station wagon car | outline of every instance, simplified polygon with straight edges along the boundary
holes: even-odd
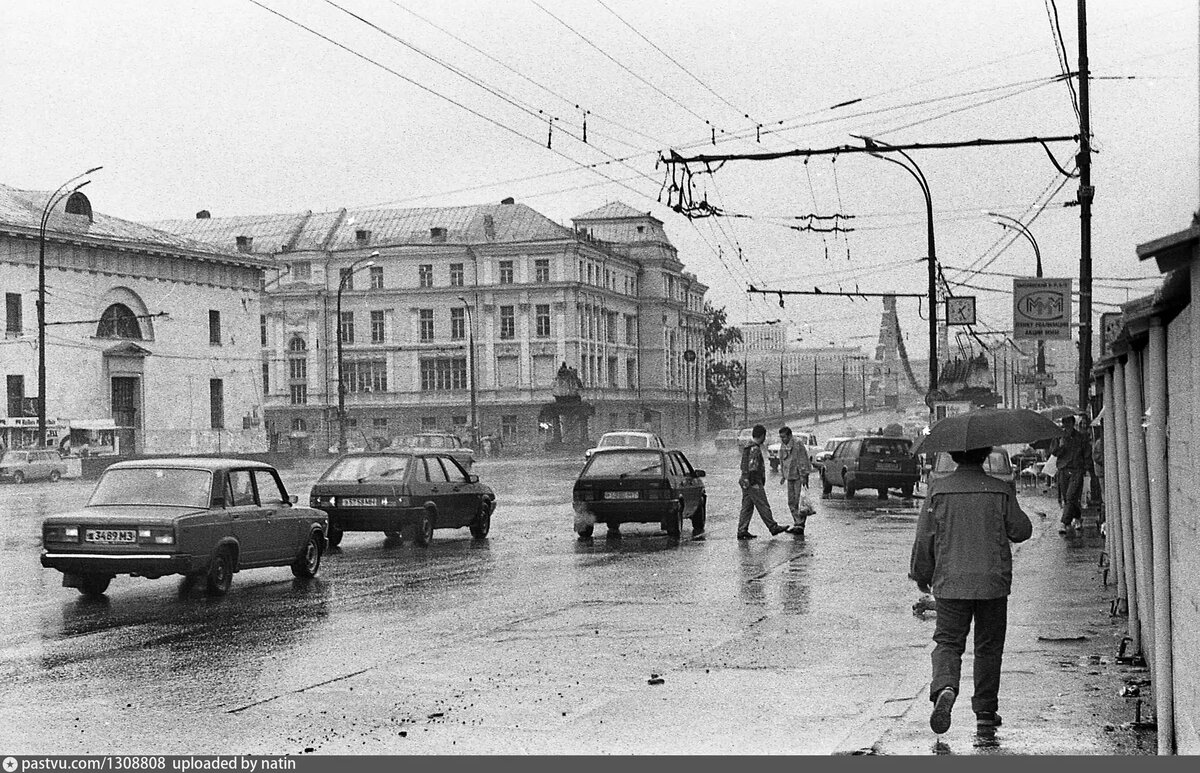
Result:
[[[0,455],[0,480],[6,480],[18,484],[35,480],[48,480],[55,483],[66,471],[66,465],[56,450],[11,450]]]
[[[179,458],[129,461],[113,464],[104,471],[84,509],[52,516],[43,520],[42,566],[63,572],[63,586],[76,588],[86,595],[103,595],[113,577],[122,574],[153,579],[177,573],[205,581],[209,592],[220,596],[228,591],[234,573],[248,568],[290,565],[295,576],[307,579],[317,574],[326,542],[327,515],[319,510],[295,505],[271,464],[237,459]]]
[[[682,451],[661,449],[612,449],[596,451],[583,468],[574,485],[575,530],[582,539],[592,537],[595,523],[605,523],[612,534],[617,533],[622,522],[658,522],[670,537],[680,536],[684,519],[690,519],[694,536],[704,532],[706,517],[706,494],[703,482],[704,470],[694,469]]]
[[[425,449],[441,450],[451,454],[468,472],[472,468],[475,458],[474,450],[465,446],[462,440],[457,435],[447,432],[427,431],[400,438],[393,443],[392,447],[402,450]]]
[[[666,448],[660,436],[654,433],[642,430],[614,430],[603,434],[595,447],[587,449],[585,453],[585,459],[590,458],[597,450],[612,448]]]
[[[852,498],[857,491],[866,488],[876,488],[880,499],[887,499],[889,488],[899,488],[903,497],[911,497],[916,484],[921,478],[916,458],[912,451],[912,441],[905,438],[870,436],[841,441],[829,458],[825,460],[820,474],[823,493],[827,497],[835,486],[843,486],[845,498]]]
[[[478,475],[468,473],[448,451],[413,449],[388,451],[350,453],[336,459],[310,489],[310,506],[322,509],[329,514],[329,545],[338,546],[345,531],[381,531],[390,542],[407,538],[423,546],[429,544],[435,528],[469,528],[473,538],[487,538],[496,501],[493,489],[479,481]]]

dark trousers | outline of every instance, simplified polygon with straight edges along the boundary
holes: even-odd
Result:
[[[1064,469],[1060,468],[1057,473],[1057,477],[1061,503],[1063,508],[1061,519],[1062,523],[1069,524],[1074,518],[1081,518],[1081,500],[1084,475],[1083,470],[1070,468]]]
[[[974,620],[974,692],[972,698],[972,708],[976,713],[998,711],[998,697],[1007,620],[1007,597],[993,599],[936,599],[936,627],[934,635],[935,647],[932,657],[931,701],[943,688],[950,687],[958,693],[961,673],[961,661],[969,629]]]
[[[759,484],[752,484],[743,491],[737,531],[739,535],[748,533],[753,512],[756,510],[769,531],[773,534],[780,528],[775,520],[763,485]]]

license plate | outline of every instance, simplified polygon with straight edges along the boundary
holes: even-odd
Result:
[[[132,530],[98,529],[87,529],[85,533],[85,540],[92,543],[115,544],[133,543],[136,542],[136,532]]]
[[[375,498],[348,497],[340,499],[340,504],[345,507],[372,507],[378,505],[378,500]]]
[[[605,499],[635,499],[639,498],[639,491],[607,491],[603,493]]]
[[[876,464],[878,470],[891,471],[899,471],[899,462],[880,462]]]

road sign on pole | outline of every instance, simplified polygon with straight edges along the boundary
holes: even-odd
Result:
[[[1013,282],[1013,339],[1046,339],[1071,340],[1072,296],[1072,279],[1042,278],[1015,278]]]

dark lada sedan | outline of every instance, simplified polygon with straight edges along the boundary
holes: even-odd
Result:
[[[343,455],[334,461],[313,486],[310,493],[310,505],[329,512],[329,545],[339,545],[344,531],[377,531],[393,542],[406,537],[423,546],[429,544],[435,528],[469,528],[473,538],[482,539],[489,534],[491,516],[496,504],[493,489],[479,482],[477,475],[466,472],[449,450],[415,449],[400,451],[388,449],[376,452],[356,452]]]
[[[833,452],[823,463],[820,473],[823,495],[828,496],[835,485],[843,487],[845,499],[852,498],[859,489],[876,488],[879,499],[887,499],[889,488],[899,488],[903,497],[911,497],[920,478],[920,472],[916,458],[912,452],[912,441],[905,438],[870,436],[845,440],[837,444]]]
[[[575,530],[581,538],[591,538],[595,523],[605,523],[611,535],[618,534],[621,522],[658,522],[669,536],[680,537],[684,518],[690,519],[694,536],[704,532],[706,517],[706,496],[703,481],[705,470],[694,469],[681,451],[660,449],[626,449],[596,450],[574,483]]]
[[[308,579],[317,573],[326,542],[326,513],[294,504],[295,498],[288,495],[274,467],[264,463],[236,459],[180,458],[130,461],[114,464],[104,471],[87,505],[78,511],[47,517],[43,523],[42,566],[63,571],[63,585],[90,595],[104,594],[112,578],[119,574],[152,578],[181,574],[204,580],[210,593],[221,595],[229,589],[233,573],[249,568],[290,565],[295,576]]]

